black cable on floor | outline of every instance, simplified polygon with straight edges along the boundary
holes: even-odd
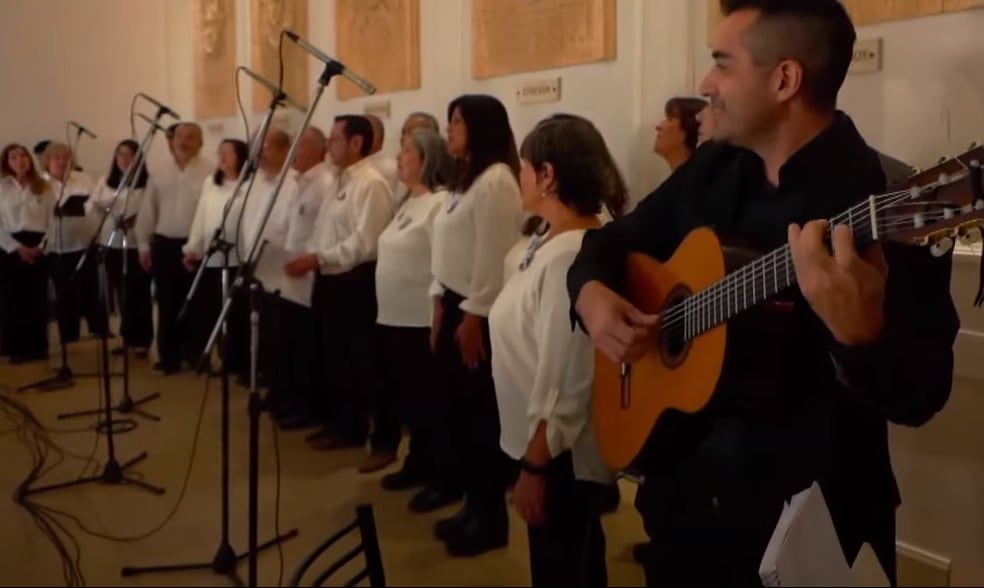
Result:
[[[43,505],[33,500],[27,492],[41,478],[64,461],[66,454],[86,461],[80,478],[89,464],[96,461],[92,458],[98,445],[98,438],[88,459],[67,451],[52,440],[48,434],[54,431],[43,426],[28,407],[12,397],[10,388],[0,384],[0,409],[15,425],[5,433],[15,433],[32,457],[32,465],[26,477],[17,487],[12,497],[15,503],[24,508],[38,528],[54,547],[62,562],[63,576],[66,586],[86,586],[81,567],[82,552],[77,539],[55,516],[60,515],[74,522],[78,527],[91,536],[117,542],[133,542],[148,538],[161,530],[173,519],[182,503],[188,487],[195,459],[209,391],[209,379],[205,378],[205,385],[191,449],[191,453],[180,493],[172,509],[161,523],[149,531],[135,536],[121,537],[91,530],[75,516],[69,513]],[[52,451],[56,456],[55,464],[49,464],[49,455]],[[279,511],[279,476],[278,472],[278,507]],[[71,546],[66,545],[63,535]]]

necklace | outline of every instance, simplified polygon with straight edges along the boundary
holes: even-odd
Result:
[[[523,271],[529,267],[537,251],[543,244],[546,241],[547,233],[537,233],[532,236],[525,252],[521,260],[519,267],[520,271]]]

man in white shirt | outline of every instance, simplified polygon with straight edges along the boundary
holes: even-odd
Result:
[[[285,249],[288,229],[286,223],[286,209],[296,196],[296,171],[288,169],[282,186],[260,236],[260,228],[286,162],[292,140],[287,131],[276,126],[271,126],[264,137],[258,169],[252,181],[252,186],[242,206],[239,235],[237,240],[241,258],[245,263],[255,243],[260,239],[268,243],[268,248],[257,258],[252,259],[253,265],[259,265],[257,273],[266,272],[272,258],[265,253],[276,248]],[[257,377],[259,386],[267,384],[270,376],[276,372],[277,326],[277,301],[264,293],[259,298],[260,306],[259,347]],[[248,385],[248,378],[241,378],[240,383]],[[243,290],[243,295],[248,303],[248,291]],[[262,281],[263,275],[256,275]]]
[[[375,384],[372,373],[370,341],[376,316],[375,265],[378,238],[391,219],[393,210],[391,190],[388,183],[368,159],[374,135],[370,122],[363,116],[345,115],[336,117],[328,142],[329,155],[340,171],[335,189],[323,203],[306,251],[296,257],[286,266],[287,274],[298,277],[319,269],[314,288],[313,306],[319,322],[323,354],[319,359],[324,368],[316,394],[327,394],[326,387],[332,388],[329,400],[331,424],[310,439],[316,449],[331,449],[364,446],[368,432],[368,399]]]
[[[314,394],[314,379],[318,372],[319,361],[323,354],[319,354],[317,322],[308,298],[306,306],[279,296],[271,305],[274,309],[274,365],[265,407],[277,420],[281,428],[291,430],[327,424],[326,394]],[[308,127],[301,134],[292,168],[296,171],[297,194],[285,207],[286,240],[284,247],[291,255],[304,252],[311,238],[323,201],[335,192],[336,179],[329,164],[325,160],[327,153],[327,138],[321,130],[315,127]]]
[[[385,138],[385,128],[383,122],[377,115],[365,115],[365,118],[372,124],[373,140],[369,155],[369,158],[374,166],[388,183],[394,198],[399,198],[398,193],[399,177],[395,158],[385,155],[382,151]]]
[[[178,321],[178,315],[190,288],[193,276],[184,269],[182,249],[187,240],[198,204],[204,179],[214,171],[214,164],[200,155],[203,142],[201,127],[194,123],[179,123],[169,144],[173,159],[163,169],[152,174],[136,223],[140,261],[144,269],[152,273],[155,282],[158,311],[157,342],[159,361],[154,367],[167,375],[180,371],[182,359],[195,366],[202,349],[192,349]]]

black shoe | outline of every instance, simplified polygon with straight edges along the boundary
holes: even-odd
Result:
[[[471,519],[471,514],[466,503],[456,514],[451,517],[437,521],[434,527],[434,533],[437,540],[446,541],[461,533]]]
[[[447,552],[454,557],[473,557],[494,549],[505,548],[508,544],[508,519],[505,511],[494,515],[473,516],[458,533],[446,542]]]
[[[425,488],[412,497],[408,506],[411,511],[418,513],[427,513],[455,503],[462,498],[462,492],[455,492],[437,488]]]
[[[419,469],[408,468],[406,462],[399,471],[387,475],[382,478],[381,484],[384,489],[394,491],[404,490],[415,487],[424,485],[427,481],[427,477],[422,474]]]

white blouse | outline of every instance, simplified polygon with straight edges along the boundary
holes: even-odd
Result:
[[[397,327],[430,327],[432,306],[429,294],[431,280],[431,249],[434,219],[447,199],[448,193],[444,190],[409,197],[403,204],[395,217],[379,237],[376,272],[377,324]]]
[[[12,235],[24,231],[46,233],[46,239],[50,240],[55,200],[55,196],[49,187],[39,196],[32,193],[29,188],[22,187],[13,177],[2,177],[0,181],[0,247],[9,254],[14,252],[22,245]]]
[[[140,222],[139,217],[143,212],[143,202],[147,188],[142,188],[131,191],[127,189],[121,191],[116,201],[112,200],[117,190],[106,185],[106,176],[102,176],[98,180],[87,204],[91,207],[96,226],[101,221],[107,207],[113,206],[101,229],[100,244],[115,249],[122,249],[122,233],[118,231],[114,234],[114,230],[121,216],[129,220],[136,218],[136,225]],[[131,227],[126,233],[127,241],[127,249],[140,249],[140,235]],[[111,235],[113,240],[109,242]]]
[[[546,437],[551,457],[555,457],[566,450],[571,450],[575,474],[578,479],[607,483],[612,480],[612,473],[601,458],[591,417],[594,348],[587,334],[571,326],[566,281],[567,273],[580,248],[585,230],[572,230],[560,234],[546,241],[533,255],[525,269],[505,268],[512,274],[493,306],[489,316],[492,351],[492,367],[501,424],[501,448],[515,460],[523,456],[541,421],[546,421]]]
[[[54,253],[72,253],[85,250],[88,246],[98,225],[98,218],[91,213],[91,207],[85,207],[86,214],[80,217],[70,216],[55,217],[52,222],[52,232],[48,240],[48,251]],[[53,193],[59,207],[73,196],[82,195],[91,197],[93,186],[92,180],[87,174],[76,171],[71,171],[63,191],[61,182],[48,174],[44,174],[45,179],[51,184]],[[60,193],[62,200],[57,200]]]
[[[215,232],[222,222],[224,215],[226,219],[221,237],[226,242],[232,244],[228,256],[228,267],[237,267],[239,263],[239,253],[236,241],[238,223],[242,209],[243,198],[240,196],[229,203],[233,196],[233,191],[238,183],[238,178],[226,178],[221,186],[216,185],[213,177],[209,176],[204,181],[201,188],[201,194],[189,233],[188,240],[182,249],[185,254],[192,253],[202,257],[207,253]],[[210,256],[206,263],[206,267],[215,268],[222,268],[225,264],[224,256],[218,251]],[[230,209],[228,215],[224,214],[228,205]]]
[[[364,263],[376,260],[379,236],[390,222],[393,215],[393,203],[389,185],[369,159],[364,159],[340,172],[336,190],[323,202],[307,250],[318,255],[321,274],[334,275],[345,273]]]
[[[492,165],[476,178],[465,194],[451,193],[446,206],[441,208],[434,222],[434,235],[432,261],[433,282],[430,295],[440,295],[447,287],[465,298],[460,305],[461,310],[477,316],[487,316],[502,286],[503,280],[503,262],[507,253],[521,235],[522,212],[519,186],[510,168],[504,164],[498,163]]]

